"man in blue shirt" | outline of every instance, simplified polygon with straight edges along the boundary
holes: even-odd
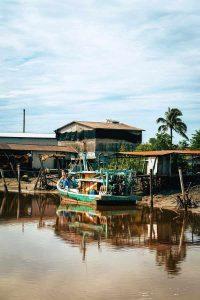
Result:
[[[60,186],[64,189],[68,189],[70,185],[70,181],[68,175],[69,174],[66,174],[63,170],[62,172],[62,176],[60,180]]]

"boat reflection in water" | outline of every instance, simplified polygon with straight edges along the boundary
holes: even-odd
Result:
[[[47,195],[21,196],[9,194],[7,198],[0,195],[0,238],[1,242],[0,253],[0,299],[34,299],[108,299],[112,300],[125,299],[175,299],[199,299],[199,280],[200,272],[199,268],[200,224],[200,217],[196,215],[186,215],[164,210],[154,210],[152,214],[148,208],[124,206],[95,208],[70,204],[60,207],[60,197]]]
[[[102,243],[108,244],[116,249],[129,248],[148,248],[156,253],[156,262],[158,266],[165,266],[166,271],[174,274],[178,274],[180,270],[180,263],[185,259],[187,246],[193,243],[199,244],[200,224],[200,217],[189,215],[178,215],[175,212],[156,210],[152,212],[147,208],[123,207],[102,207],[96,210],[87,206],[82,206],[71,204],[64,206],[59,206],[57,213],[57,217],[55,229],[56,234],[68,243],[79,246],[83,254],[83,260],[85,259],[87,247],[96,242],[99,249]],[[195,219],[197,222],[194,226]]]
[[[173,274],[179,274],[181,270],[181,263],[186,257],[188,246],[193,245],[200,245],[200,216],[191,214],[185,215],[184,214],[178,215],[176,212],[156,209],[152,212],[146,207],[124,206],[102,206],[96,209],[88,206],[72,204],[61,206],[59,197],[47,195],[28,195],[26,196],[10,194],[9,197],[0,197],[0,221],[22,224],[22,230],[26,229],[26,222],[31,223],[36,223],[38,228],[48,228],[55,231],[55,235],[69,245],[78,246],[81,250],[83,262],[85,260],[87,250],[91,246],[96,244],[98,248],[104,251],[108,248],[117,251],[140,249],[148,249],[155,254],[155,258],[157,266],[163,266],[168,273]]]

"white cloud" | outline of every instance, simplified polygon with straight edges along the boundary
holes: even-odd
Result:
[[[108,117],[116,117],[123,121],[148,130],[146,137],[151,136],[156,129],[155,120],[169,106],[177,106],[181,108],[188,123],[190,132],[199,126],[197,115],[199,108],[199,88],[197,84],[200,75],[199,62],[200,53],[198,31],[200,22],[197,17],[200,7],[197,1],[139,1],[124,0],[112,1],[77,0],[57,1],[50,0],[40,1],[17,1],[0,2],[0,8],[2,12],[0,31],[0,114],[1,118],[0,125],[7,131],[16,127],[17,115],[25,106],[30,114],[30,130],[41,131],[49,131],[73,119],[104,119]],[[12,118],[12,122],[7,123],[8,116]],[[42,117],[46,122],[39,122]],[[145,121],[148,120],[148,129]]]

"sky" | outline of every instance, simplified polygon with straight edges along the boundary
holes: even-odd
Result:
[[[189,137],[196,129],[200,129],[200,34],[200,0],[192,0],[93,0],[0,0],[0,132],[22,132],[22,109],[26,108],[26,132],[35,132],[48,133],[65,124],[74,120],[104,121],[108,119],[114,119],[146,130],[144,134],[144,141],[156,134],[158,126],[155,120],[164,114],[168,107],[177,107],[183,111],[183,119],[188,126]]]

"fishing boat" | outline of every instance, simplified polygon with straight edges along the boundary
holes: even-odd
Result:
[[[109,204],[124,204],[126,203],[135,204],[137,200],[140,200],[140,197],[132,193],[132,186],[133,184],[131,171],[113,170],[108,170],[104,171],[83,171],[73,174],[77,183],[77,188],[71,187],[63,188],[58,180],[57,187],[60,194],[63,198],[71,199],[80,202],[88,203],[92,203],[100,205]]]
[[[76,176],[75,180],[77,181],[77,187],[75,188],[68,188],[66,189],[61,187],[60,182],[61,181],[58,181],[57,186],[57,188],[61,196],[67,198],[72,199],[83,202],[94,202],[100,199],[100,194],[97,192],[101,185],[103,185],[103,180],[104,179],[96,177],[99,175],[98,172],[90,171],[80,171],[82,172],[72,173],[75,177]]]
[[[137,200],[140,200],[139,196],[135,195],[133,191],[134,183],[134,175],[133,171],[129,170],[101,170],[93,171],[89,170],[89,167],[86,156],[86,153],[83,153],[82,159],[83,163],[83,170],[77,171],[73,170],[69,172],[69,183],[66,188],[62,186],[62,179],[58,181],[57,185],[57,189],[60,194],[62,198],[65,198],[73,200],[84,203],[92,203],[101,205],[102,204],[123,204],[128,203],[135,204]]]

